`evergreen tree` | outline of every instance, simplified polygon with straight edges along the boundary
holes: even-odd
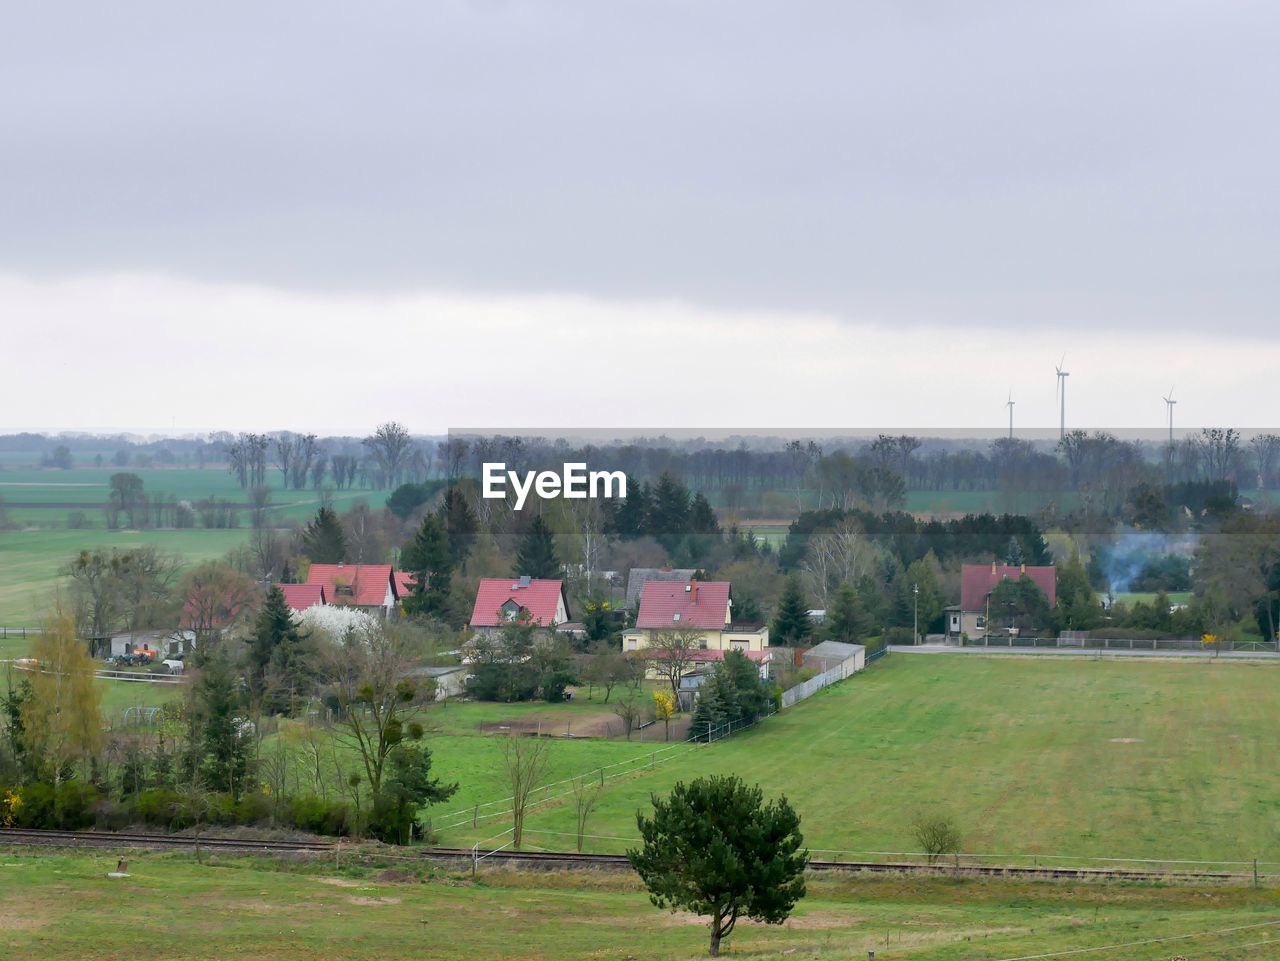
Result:
[[[345,534],[340,520],[334,509],[323,505],[305,528],[302,535],[302,552],[314,563],[337,564],[345,561],[347,548]]]
[[[294,622],[292,614],[280,589],[274,585],[268,593],[266,601],[257,618],[247,654],[249,665],[248,681],[250,692],[265,713],[293,713],[299,705],[307,678],[305,639]]]
[[[719,686],[713,683],[714,676],[705,680],[699,694],[687,737],[693,740],[704,740],[716,736],[726,720],[723,706],[719,699]]]
[[[732,687],[737,708],[737,718],[745,722],[753,722],[769,711],[769,689],[760,677],[759,668],[742,651],[728,651],[717,669],[717,675],[723,675],[725,683]]]
[[[1066,563],[1059,566],[1057,573],[1057,598],[1053,621],[1057,630],[1088,630],[1101,626],[1103,615],[1102,607],[1084,564],[1078,555],[1074,555]]]
[[[193,766],[209,789],[227,793],[238,800],[245,790],[250,764],[251,736],[241,716],[241,699],[236,676],[226,655],[219,652],[206,661],[192,690],[191,733],[189,741],[193,755]]]
[[[667,798],[654,797],[652,819],[639,812],[636,819],[643,842],[641,850],[627,850],[628,859],[645,884],[655,906],[677,908],[710,917],[710,956],[718,956],[722,939],[730,935],[739,917],[780,925],[805,893],[804,871],[809,859],[800,830],[800,819],[784,797],[766,803],[759,788],[748,788],[736,775],[699,778],[689,784],[677,783]]]
[[[466,560],[475,542],[479,526],[478,519],[468,499],[462,490],[455,485],[448,488],[437,513],[444,526],[447,535],[453,566],[465,572],[466,568]]]
[[[390,767],[389,775],[382,783],[382,789],[375,799],[370,827],[383,841],[405,845],[409,842],[411,829],[420,808],[448,800],[458,790],[458,784],[445,785],[441,781],[430,777],[432,761],[430,751],[425,745],[419,746],[408,741],[401,741],[387,754]]]
[[[401,551],[401,568],[413,575],[412,592],[404,604],[405,611],[410,615],[443,617],[447,609],[454,561],[450,538],[439,515],[427,514],[413,538]]]
[[[690,515],[689,492],[682,482],[670,472],[663,472],[653,490],[648,532],[670,550],[690,530]]]
[[[650,529],[650,514],[652,502],[652,491],[647,481],[638,485],[629,485],[628,496],[624,499],[613,518],[616,526],[616,533],[624,539],[634,539],[647,535]]]
[[[691,532],[696,534],[717,535],[721,532],[714,511],[706,497],[702,492],[698,492],[693,498],[689,513],[689,528]]]
[[[812,625],[807,612],[808,606],[798,576],[792,575],[787,579],[775,613],[771,642],[781,645],[800,645],[806,642],[812,631]]]
[[[871,634],[871,622],[863,606],[859,593],[851,584],[842,583],[833,596],[831,607],[827,610],[824,634],[828,639],[845,643],[857,643]]]
[[[562,576],[561,564],[558,558],[554,535],[550,527],[540,514],[534,520],[518,546],[513,576],[527,576],[537,579],[554,579]]]
[[[897,626],[909,628],[918,623],[919,632],[923,635],[928,632],[930,626],[941,619],[946,605],[946,599],[939,582],[940,565],[933,553],[929,552],[925,557],[912,563],[894,580],[894,622]]]

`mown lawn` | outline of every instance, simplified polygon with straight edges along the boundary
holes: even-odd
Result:
[[[918,850],[910,825],[919,814],[943,814],[958,822],[967,852],[1141,858],[1280,861],[1280,665],[1269,663],[1030,659],[895,654],[858,675],[732,739],[696,748],[665,764],[607,786],[587,830],[600,837],[635,837],[635,812],[678,781],[709,773],[734,773],[774,794],[786,794],[801,814],[806,838],[813,847],[850,852]],[[573,811],[563,802],[532,815],[528,823],[536,842],[554,848],[574,830]],[[467,843],[474,838],[465,830],[444,835],[447,843]],[[625,843],[600,839],[591,843],[599,850],[622,850]]]
[[[217,864],[200,866],[184,855],[132,854],[128,879],[106,879],[116,862],[112,854],[40,857],[6,851],[0,862],[0,945],[12,961],[79,959],[369,959],[375,961],[466,958],[470,961],[610,959],[686,959],[706,956],[705,921],[654,909],[630,874],[482,872],[476,881],[454,873],[422,878],[423,868],[401,862],[339,870],[327,861],[280,871],[249,859],[220,858]],[[940,961],[995,961],[1024,955],[1194,934],[1194,938],[1090,955],[1131,961],[1156,961],[1181,953],[1197,959],[1275,958],[1259,941],[1278,936],[1274,892],[1225,887],[1206,890],[1178,887],[936,879],[811,877],[808,895],[782,927],[741,923],[727,945],[728,957],[831,959],[865,958]]]

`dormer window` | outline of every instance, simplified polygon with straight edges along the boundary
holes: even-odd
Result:
[[[508,599],[500,608],[500,613],[503,620],[510,623],[516,621],[519,616],[521,606],[513,600]]]
[[[335,595],[340,596],[354,596],[354,588],[352,583],[343,583],[339,582],[334,584]]]

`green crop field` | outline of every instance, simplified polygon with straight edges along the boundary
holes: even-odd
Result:
[[[378,961],[467,958],[471,961],[584,961],[588,959],[688,959],[707,956],[705,920],[655,909],[631,874],[483,871],[474,882],[466,875],[424,876],[423,866],[385,860],[363,868],[335,868],[331,861],[289,866],[219,855],[215,864],[198,865],[187,855],[132,853],[128,879],[107,879],[116,862],[112,852],[54,857],[7,851],[0,866],[0,943],[11,961],[243,958],[261,961],[345,958]],[[791,957],[823,961],[874,956],[885,961],[987,961],[1161,939],[1183,939],[1094,952],[1085,956],[1128,961],[1165,961],[1176,954],[1217,961],[1276,958],[1275,892],[1223,886],[1207,890],[1167,886],[894,878],[814,877],[791,919],[781,927],[741,922],[727,944],[728,956],[770,961]]]
[[[36,626],[47,613],[52,593],[58,579],[57,569],[82,549],[103,548],[127,548],[148,544],[179,555],[189,563],[220,557],[245,541],[248,532],[241,530],[181,530],[111,531],[99,530],[53,530],[0,532],[0,626]]]
[[[635,811],[679,781],[710,773],[735,773],[773,793],[786,793],[801,814],[806,837],[815,848],[853,852],[917,850],[910,824],[920,814],[943,814],[957,821],[966,852],[1132,858],[1280,861],[1280,697],[1280,663],[1027,659],[894,654],[864,672],[729,740],[687,749],[679,758],[608,785],[588,828],[599,850],[621,850],[635,834]],[[543,847],[561,847],[573,828],[573,813],[563,801],[530,815],[528,828]],[[466,826],[441,838],[451,844],[478,840]]]
[[[0,471],[0,496],[11,519],[21,524],[43,528],[65,528],[68,513],[80,510],[94,527],[104,527],[102,507],[108,498],[110,477],[114,473],[123,471],[139,475],[148,497],[164,496],[196,502],[213,496],[241,506],[241,523],[247,526],[247,494],[228,471],[220,468],[75,468],[68,470],[11,467]],[[313,489],[289,490],[281,488],[279,472],[268,472],[267,483],[271,490],[271,516],[278,520],[308,518],[318,507],[320,495]],[[345,509],[362,499],[380,507],[387,492],[357,489],[332,493],[332,501],[340,509]]]

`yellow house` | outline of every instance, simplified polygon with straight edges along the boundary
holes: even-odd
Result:
[[[746,652],[761,652],[768,647],[768,628],[763,624],[735,623],[732,618],[732,604],[729,582],[691,580],[687,582],[651,580],[644,583],[635,627],[623,632],[623,648],[626,652],[642,650],[652,645],[657,634],[668,632],[693,633],[697,635],[699,649],[720,651],[735,650]]]

